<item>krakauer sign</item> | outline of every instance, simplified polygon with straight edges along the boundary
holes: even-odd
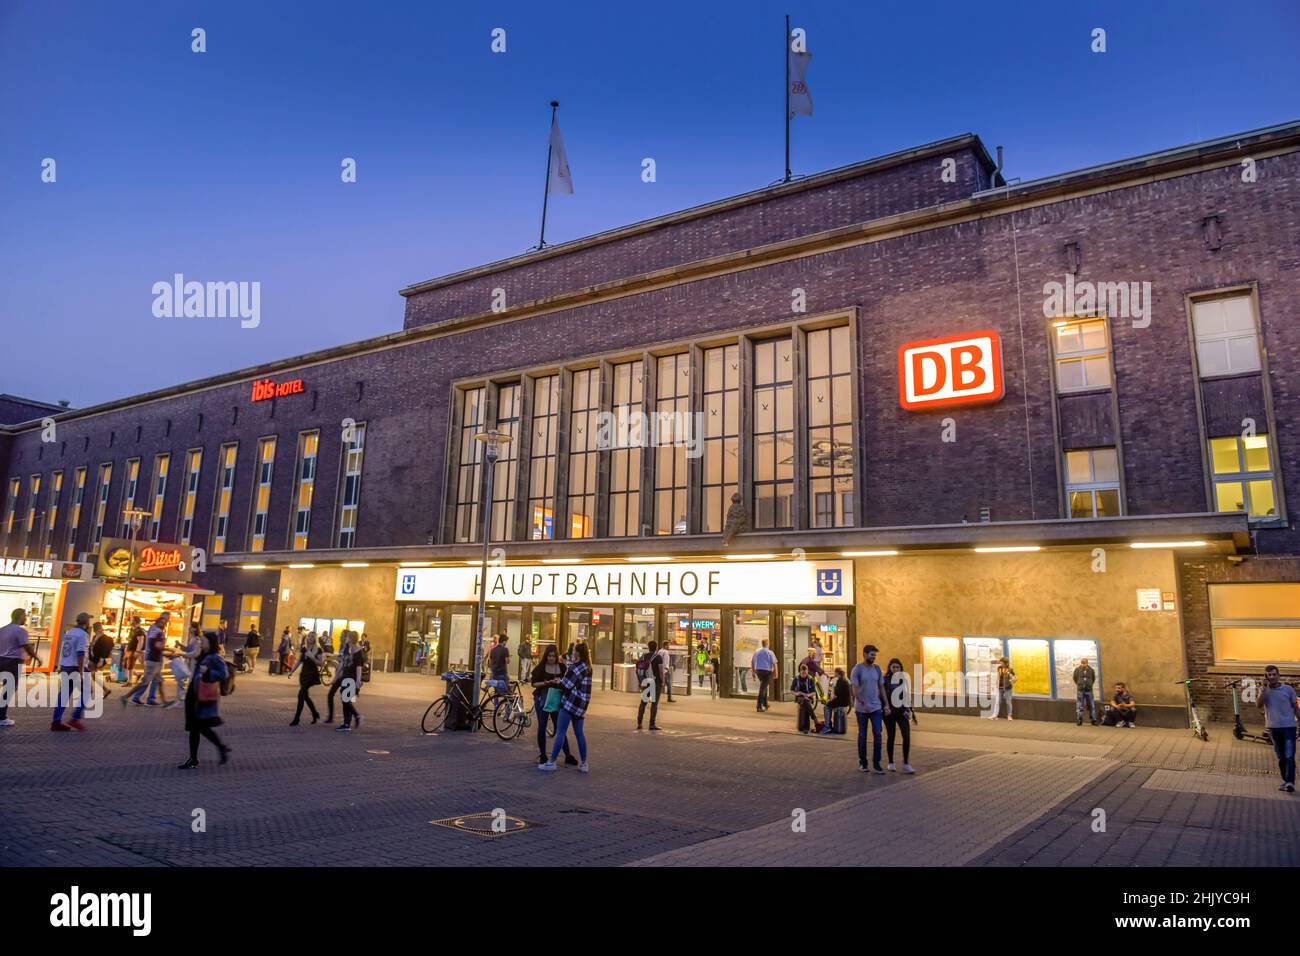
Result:
[[[852,562],[848,561],[741,561],[721,563],[539,566],[488,566],[486,599],[491,602],[614,604],[662,604],[691,603],[697,606],[730,605],[746,607],[846,605],[853,602]],[[449,601],[476,602],[479,598],[480,567],[447,567],[443,568],[398,568],[395,598],[400,601]]]
[[[0,577],[15,577],[31,579],[68,580],[78,580],[84,577],[85,565],[79,562],[68,562],[21,558],[0,557]]]

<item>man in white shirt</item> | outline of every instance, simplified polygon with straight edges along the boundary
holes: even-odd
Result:
[[[759,679],[759,685],[757,703],[757,710],[761,712],[771,709],[768,700],[768,689],[771,681],[778,677],[778,668],[776,655],[768,648],[768,642],[765,638],[761,643],[761,647],[755,652],[751,660],[751,667]]]
[[[90,613],[83,612],[78,615],[75,626],[65,633],[60,644],[60,668],[58,697],[52,717],[51,730],[64,732],[74,729],[80,731],[85,729],[82,719],[85,707],[85,688],[83,682],[87,668],[89,640]],[[77,695],[77,705],[73,710],[71,720],[66,723],[62,721],[65,707],[70,705],[74,691]]]
[[[661,663],[661,672],[663,676],[664,683],[667,696],[667,702],[671,703],[674,702],[672,691],[672,663],[667,639],[664,644],[657,652]],[[654,723],[653,718],[651,723]]]
[[[0,727],[14,726],[14,721],[7,716],[8,705],[19,691],[22,671],[23,654],[38,667],[41,662],[31,648],[29,635],[26,629],[27,613],[24,608],[17,608],[11,612],[11,623],[0,628]]]

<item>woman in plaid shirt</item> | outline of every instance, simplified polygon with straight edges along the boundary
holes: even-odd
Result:
[[[537,765],[539,771],[553,771],[557,769],[556,761],[571,724],[578,745],[580,758],[579,772],[588,773],[587,748],[583,727],[585,714],[591,699],[592,676],[589,649],[585,643],[579,641],[571,650],[572,660],[562,678],[550,681],[549,685],[561,688],[563,694],[559,713],[554,744],[548,762]]]

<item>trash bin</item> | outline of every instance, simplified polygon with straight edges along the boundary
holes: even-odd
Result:
[[[450,705],[444,721],[444,729],[449,730],[470,730],[471,726],[469,711],[462,703],[462,699],[467,701],[472,699],[473,678],[471,674],[455,672],[449,672],[442,675],[447,685],[446,690]],[[453,691],[459,690],[459,694]]]

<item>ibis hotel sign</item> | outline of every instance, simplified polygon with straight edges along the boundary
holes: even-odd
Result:
[[[853,604],[853,567],[851,561],[789,561],[733,561],[718,563],[675,563],[566,565],[488,566],[486,598],[491,602],[654,605],[661,604],[816,607]],[[481,568],[470,567],[398,568],[396,595],[397,601],[477,602]]]
[[[104,538],[97,557],[96,574],[106,580],[125,580],[129,567],[131,578],[148,581],[187,582],[192,578],[193,551],[192,546],[151,542],[136,542],[133,561],[130,539]]]
[[[996,331],[984,330],[903,344],[898,351],[900,403],[904,409],[918,410],[967,404],[996,402],[1004,396],[1001,339]]]

